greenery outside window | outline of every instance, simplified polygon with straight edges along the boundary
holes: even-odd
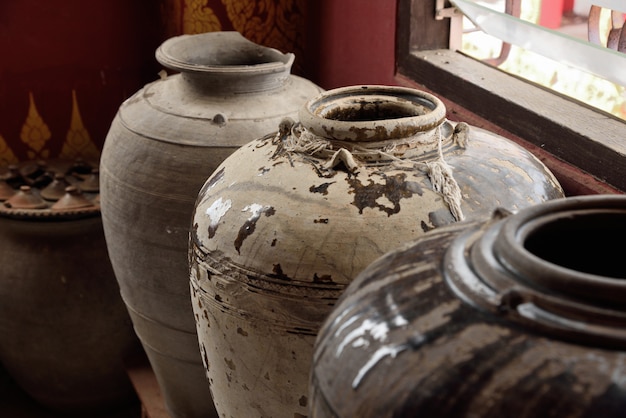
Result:
[[[451,19],[438,16],[445,9],[444,15],[458,13],[449,2],[438,0],[398,0],[397,29],[397,73],[399,81],[409,85],[415,83],[444,99],[454,119],[454,113],[468,111],[501,130],[504,135],[524,141],[532,151],[549,160],[551,169],[558,168],[555,173],[566,189],[569,178],[567,167],[574,167],[598,179],[601,186],[590,188],[596,192],[626,191],[626,121],[620,117],[569,97],[546,87],[497,68],[481,59],[449,46],[458,36],[458,29],[451,25]],[[585,188],[578,190],[577,195],[585,192]]]

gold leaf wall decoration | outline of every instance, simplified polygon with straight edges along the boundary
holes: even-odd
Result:
[[[50,130],[41,117],[38,112],[33,97],[32,92],[29,92],[29,111],[25,122],[21,130],[20,139],[32,149],[27,152],[29,158],[34,159],[38,157],[47,158],[49,153],[47,149],[43,150],[44,146],[51,136]]]
[[[59,157],[66,159],[77,159],[75,158],[93,159],[97,160],[99,157],[99,152],[96,146],[92,141],[86,128],[84,127],[80,113],[75,90],[72,90],[72,113],[70,126]]]
[[[297,57],[303,55],[305,30],[306,26],[305,15],[308,0],[162,0],[168,7],[160,11],[167,20],[164,24],[162,35],[172,36],[228,30],[235,30],[253,42],[287,52],[293,52]],[[28,92],[29,103],[26,116],[20,111],[17,117],[5,115],[6,119],[0,121],[8,126],[2,132],[15,132],[10,137],[5,133],[5,138],[0,137],[0,163],[24,159],[73,158],[79,157],[91,159],[95,155],[99,155],[100,145],[90,136],[101,130],[97,122],[91,127],[95,115],[83,113],[89,108],[83,104],[82,108],[83,116],[79,110],[76,92],[72,92],[73,107],[70,115],[58,108],[47,114],[50,100],[55,100],[50,93],[42,92],[31,87]],[[71,126],[64,136],[63,130],[67,119],[71,120]],[[296,59],[293,71],[299,72],[300,60]],[[88,97],[81,97],[82,101],[93,100]],[[119,44],[120,51],[126,46]],[[20,91],[18,95],[22,96],[26,92]],[[84,116],[88,126],[82,122]],[[72,87],[64,87],[66,92]],[[33,97],[37,96],[37,106]],[[44,111],[41,115],[38,106]]]
[[[16,163],[19,161],[18,159],[8,145],[4,138],[0,134],[0,164],[5,165]]]
[[[187,34],[193,34],[216,31],[220,31],[222,27],[221,23],[219,19],[211,8],[207,6],[208,0],[185,0],[185,6],[183,16],[183,32]]]
[[[234,29],[253,42],[275,48],[285,52],[294,52],[296,56],[301,55],[304,37],[306,0],[221,0],[226,10]]]

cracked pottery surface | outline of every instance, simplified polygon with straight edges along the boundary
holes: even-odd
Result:
[[[541,162],[518,145],[487,131],[445,119],[445,109],[437,97],[412,89],[381,86],[353,86],[321,93],[301,108],[298,121],[285,119],[273,132],[246,144],[223,161],[200,189],[192,218],[190,242],[190,284],[201,352],[218,412],[234,416],[306,416],[308,407],[308,379],[314,343],[319,327],[351,280],[377,257],[433,229],[464,219],[486,219],[497,205],[516,210],[564,195],[559,184]]]

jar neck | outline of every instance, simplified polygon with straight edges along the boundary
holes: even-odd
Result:
[[[156,51],[156,58],[163,66],[180,74],[181,88],[198,93],[247,93],[262,92],[279,88],[288,80],[295,57],[292,53],[283,53],[277,50],[256,44],[246,39],[237,32],[212,32],[196,35],[184,35],[168,39]]]
[[[621,256],[622,250],[611,237],[620,237],[626,234],[626,199],[620,196],[595,196],[595,198],[571,198],[531,208],[505,221],[494,243],[494,251],[498,258],[520,277],[520,279],[538,289],[545,289],[553,293],[599,306],[626,306],[626,270]]]
[[[454,125],[448,121],[444,121],[442,124],[431,130],[416,133],[403,137],[378,141],[360,141],[342,140],[320,137],[307,130],[304,126],[298,137],[291,141],[287,148],[293,151],[303,151],[312,156],[323,159],[328,159],[337,151],[341,149],[347,150],[357,159],[363,163],[410,159],[414,162],[425,160],[434,160],[454,146]],[[292,150],[289,145],[296,145]],[[304,148],[298,150],[298,146]]]
[[[278,65],[277,68],[270,70],[260,68],[256,72],[254,68],[248,68],[242,69],[237,66],[216,68],[206,68],[200,71],[195,71],[181,70],[179,81],[181,89],[192,94],[233,94],[265,92],[281,88],[289,78],[290,74],[290,66]]]
[[[322,93],[305,104],[299,112],[299,118],[304,128],[316,135],[331,141],[342,141],[358,143],[363,146],[367,143],[379,143],[383,141],[406,141],[419,135],[422,142],[430,143],[438,141],[437,129],[445,120],[446,107],[438,98],[425,92],[407,88],[388,86],[363,85],[336,89]]]
[[[455,238],[445,254],[443,263],[446,280],[453,291],[463,300],[498,317],[550,335],[587,344],[626,348],[626,277],[620,252],[609,237],[626,234],[626,197],[619,195],[594,195],[553,200],[521,210],[517,213],[497,216],[485,225],[469,227]]]

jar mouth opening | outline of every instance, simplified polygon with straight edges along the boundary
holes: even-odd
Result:
[[[424,115],[434,108],[434,103],[426,102],[425,106],[415,106],[413,102],[409,102],[392,100],[383,96],[374,96],[368,100],[359,97],[351,98],[338,105],[320,106],[316,109],[318,115],[323,118],[332,120],[353,122],[366,121],[377,121],[389,119],[396,119],[407,118]]]
[[[269,73],[289,71],[296,56],[290,53],[283,53],[275,49],[256,44],[248,40],[236,31],[228,31],[224,32],[212,32],[201,34],[175,36],[162,43],[155,53],[157,61],[169,69],[184,72],[240,73],[265,71]]]
[[[622,245],[613,245],[613,237],[619,237],[626,232],[626,195],[594,195],[556,199],[526,208],[502,218],[502,211],[497,211],[492,221],[484,226],[474,226],[463,231],[452,242],[444,256],[444,270],[446,281],[454,293],[470,304],[492,312],[501,317],[541,332],[545,331],[568,340],[610,347],[626,347],[626,309],[626,269],[620,259]]]
[[[582,213],[561,214],[557,217],[547,217],[538,222],[529,230],[521,243],[524,249],[540,259],[557,266],[583,273],[614,279],[626,280],[626,266],[621,258],[623,248],[613,241],[626,235],[626,212],[600,211],[586,211]]]
[[[408,88],[388,86],[362,85],[347,87],[326,91],[308,101],[299,113],[300,120],[303,126],[315,134],[328,139],[362,141],[375,141],[404,138],[423,132],[432,131],[445,121],[445,106],[437,97],[425,92]]]
[[[494,251],[501,260],[526,281],[550,290],[578,298],[608,302],[626,302],[626,265],[621,260],[622,246],[614,242],[626,233],[626,196],[610,195],[560,199],[529,208],[504,221],[501,232],[494,244]]]

